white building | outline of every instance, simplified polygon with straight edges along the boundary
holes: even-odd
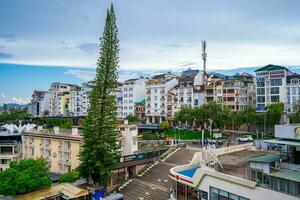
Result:
[[[74,113],[75,106],[72,102],[77,94],[81,89],[79,86],[72,84],[67,84],[56,82],[58,83],[53,83],[52,82],[50,91],[51,95],[50,104],[50,116],[69,116],[69,115]]]
[[[92,86],[90,82],[84,84],[77,90],[71,91],[70,111],[69,114],[71,116],[86,116],[88,112],[89,106],[90,108],[89,100],[89,96],[91,92],[92,88]]]
[[[169,177],[173,180],[173,187],[171,197],[172,200],[191,200],[195,199],[208,200],[218,200],[222,199],[231,200],[260,200],[267,199],[278,200],[287,199],[294,200],[299,199],[300,190],[299,189],[299,171],[289,171],[285,177],[278,173],[276,168],[276,164],[273,165],[274,159],[279,158],[274,155],[265,153],[265,155],[260,151],[250,150],[253,144],[249,143],[247,144],[239,145],[217,149],[207,149],[203,148],[202,151],[195,153],[191,163],[174,167],[170,169],[170,173]],[[254,176],[253,170],[253,166],[258,168],[262,166],[262,162],[270,163],[263,169],[257,170],[261,176]],[[263,178],[265,176],[265,182],[256,182]],[[217,158],[223,156],[222,160]],[[274,170],[273,174],[269,172]],[[263,170],[266,170],[265,175]],[[289,173],[293,176],[288,176]],[[247,178],[249,172],[250,176]]]
[[[282,66],[272,65],[271,64],[256,70],[256,86],[257,90],[256,97],[256,107],[261,110],[265,108],[267,105],[280,102],[285,103],[286,101],[286,84],[287,76],[292,74],[287,68]]]
[[[178,80],[176,76],[170,73],[166,74],[164,74],[153,76],[150,80],[146,81],[146,101],[145,105],[146,107],[146,111],[145,116],[146,114],[147,123],[158,123],[166,119],[167,114],[167,100],[166,95],[168,91],[178,84]]]
[[[199,89],[199,86],[203,85],[203,73],[198,70],[189,70],[182,71],[182,75],[179,77],[178,81],[177,94],[178,106],[180,110],[183,107],[193,107],[202,105],[204,102],[204,96],[203,92],[197,90],[198,87]]]
[[[122,152],[122,156],[130,155],[136,153],[138,153],[138,129],[137,125],[133,124],[128,124],[128,122],[126,119],[124,123],[118,126],[120,134],[119,137],[119,144],[121,148]]]
[[[293,113],[294,111],[294,105],[298,103],[299,103],[300,99],[300,75],[298,74],[295,74],[287,76],[286,85],[286,96],[287,94],[286,103],[286,111],[289,113]]]
[[[120,110],[117,112],[122,112],[123,118],[125,118],[129,115],[134,115],[134,106],[135,102],[139,102],[145,99],[146,92],[145,91],[145,81],[148,80],[142,77],[141,78],[131,79],[127,80],[123,83],[121,87],[122,93],[122,111]]]
[[[33,116],[34,117],[39,117],[47,115],[49,113],[50,101],[50,96],[48,92],[46,91],[39,91],[35,90],[32,95],[32,97],[31,101],[27,106],[27,112]]]

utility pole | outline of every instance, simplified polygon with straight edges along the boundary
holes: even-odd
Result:
[[[206,102],[206,94],[205,89],[207,76],[206,73],[206,62],[207,58],[206,47],[206,42],[204,39],[202,42],[201,40],[202,48],[202,52],[203,68],[203,87],[204,101],[204,105]]]

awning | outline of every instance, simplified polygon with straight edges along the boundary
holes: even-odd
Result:
[[[269,143],[278,144],[285,145],[296,146],[300,146],[300,141],[291,140],[275,139],[271,139],[269,140],[263,140],[264,142]]]

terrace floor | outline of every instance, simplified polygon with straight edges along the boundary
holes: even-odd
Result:
[[[223,155],[219,156],[218,157],[223,167],[223,169],[221,168],[220,167],[218,171],[223,173],[235,176],[242,178],[247,179],[247,171],[248,161],[247,159],[251,157],[258,156],[262,155],[269,154],[269,153],[261,151],[245,150],[243,151],[241,151]]]

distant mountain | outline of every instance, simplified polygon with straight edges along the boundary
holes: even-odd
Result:
[[[229,69],[221,70],[222,69],[214,70],[207,70],[210,72],[215,72],[220,73],[226,75],[233,75],[237,73],[241,73],[245,72],[250,74],[255,75],[255,70],[259,69],[260,68],[262,67],[244,67],[242,68]],[[286,66],[289,70],[295,73],[299,73],[300,75],[300,66]]]
[[[26,105],[18,104],[14,103],[6,103],[8,109],[24,109],[28,106]],[[0,106],[0,109],[4,108],[3,107],[3,106],[4,105]]]

